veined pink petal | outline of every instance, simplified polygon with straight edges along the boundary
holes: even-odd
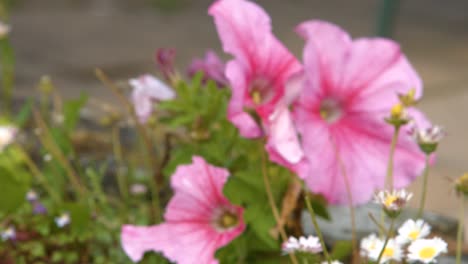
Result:
[[[170,239],[171,237],[168,232],[167,225],[162,224],[162,225],[153,226],[149,227],[126,225],[122,226],[121,237],[121,244],[124,251],[129,256],[132,261],[137,262],[141,260],[144,256],[145,252],[153,250],[159,252],[162,245],[171,243]]]
[[[392,41],[379,38],[365,38],[352,41],[347,33],[336,26],[326,22],[310,21],[299,25],[298,32],[307,40],[304,52],[304,70],[305,74],[304,87],[294,107],[294,119],[302,140],[303,149],[309,164],[309,170],[301,175],[313,191],[323,194],[332,203],[344,204],[349,200],[342,172],[343,168],[337,160],[341,159],[349,179],[354,204],[364,203],[369,200],[376,189],[383,187],[393,131],[391,126],[384,121],[384,117],[389,115],[391,107],[398,101],[397,93],[405,93],[414,88],[418,98],[422,93],[422,84],[419,77],[400,50],[398,45]],[[424,169],[424,157],[415,143],[410,140],[405,133],[401,133],[394,157],[394,176],[396,188],[406,187]]]
[[[151,227],[122,226],[122,246],[129,257],[134,261],[139,261],[143,256],[144,252],[151,250],[161,253],[171,261],[182,264],[202,263],[214,264],[219,262],[214,257],[216,250],[226,245],[243,232],[246,226],[243,220],[243,208],[231,204],[222,193],[223,187],[229,175],[227,170],[210,165],[200,157],[193,157],[193,163],[189,165],[183,165],[179,166],[171,179],[171,185],[175,193],[168,205],[164,216],[165,223]],[[229,217],[234,217],[236,222],[229,226],[223,225],[223,218],[227,213]]]

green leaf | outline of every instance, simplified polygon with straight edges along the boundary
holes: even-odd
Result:
[[[80,118],[80,112],[81,110],[85,105],[88,99],[88,97],[86,94],[82,93],[79,98],[79,99],[68,100],[64,102],[63,108],[64,122],[64,128],[68,131],[72,131],[75,129],[76,125]]]
[[[21,108],[21,109],[15,118],[15,123],[17,127],[24,127],[24,126],[29,119],[31,115],[33,103],[33,99],[29,98],[27,101]]]
[[[320,195],[312,194],[310,196],[311,204],[317,216],[329,221],[331,220],[331,217],[328,211],[327,207],[327,203],[324,197]]]
[[[0,191],[1,195],[0,204],[0,211],[6,213],[10,213],[14,211],[20,207],[25,201],[26,194],[30,187],[30,175],[20,168],[16,168],[6,164],[3,161],[0,165]]]
[[[351,241],[337,241],[334,245],[332,252],[330,253],[330,257],[333,259],[340,260],[342,261],[350,257],[352,253],[352,245]]]
[[[60,208],[61,210],[57,213],[60,214],[65,212],[69,212],[71,220],[70,225],[72,233],[76,235],[80,235],[86,231],[87,231],[89,225],[91,220],[91,216],[90,211],[88,207],[82,204],[76,203],[64,203]]]

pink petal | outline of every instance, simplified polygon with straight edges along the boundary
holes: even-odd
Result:
[[[165,243],[171,243],[169,233],[167,233],[167,226],[163,224],[164,225],[160,225],[148,227],[141,227],[137,226],[127,225],[122,226],[121,237],[121,243],[122,247],[125,252],[133,262],[137,262],[141,260],[146,252],[152,250],[157,252],[161,252],[161,245]]]
[[[267,149],[275,151],[279,154],[289,163],[293,164],[299,162],[304,156],[304,154],[298,140],[297,133],[291,118],[288,108],[284,106],[277,109],[275,113],[270,116],[270,121],[268,125],[269,129],[269,134],[268,138]]]

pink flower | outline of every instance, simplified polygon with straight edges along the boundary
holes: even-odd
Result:
[[[298,60],[272,35],[270,18],[262,8],[251,2],[243,0],[221,0],[214,3],[209,10],[209,14],[213,16],[222,42],[224,51],[233,55],[234,59],[228,62],[226,68],[226,75],[231,85],[232,93],[228,108],[228,118],[239,130],[241,135],[248,138],[260,137],[266,134],[268,138],[267,150],[270,154],[270,159],[292,168],[304,157],[298,142],[296,132],[288,108],[288,99],[297,94],[294,86],[291,90],[286,87],[288,80],[303,69]],[[250,113],[252,112],[261,120],[257,121]]]
[[[395,42],[380,38],[361,38],[353,41],[348,34],[334,24],[318,21],[311,21],[300,24],[297,28],[298,33],[306,39],[304,51],[304,87],[295,103],[294,118],[301,136],[305,155],[309,161],[308,171],[300,172],[300,176],[304,178],[308,185],[314,192],[323,194],[330,202],[339,204],[347,202],[347,195],[343,177],[337,157],[337,150],[344,164],[349,180],[354,203],[368,202],[376,189],[381,189],[384,184],[393,128],[383,121],[389,115],[391,107],[398,102],[398,93],[405,94],[414,87],[416,99],[422,95],[422,82]],[[424,157],[406,133],[401,133],[396,150],[394,164],[395,188],[403,188],[418,176],[424,167]],[[422,116],[420,112],[414,111],[417,115]]]
[[[167,81],[171,81],[172,79],[176,74],[176,72],[174,66],[174,62],[176,54],[176,53],[175,49],[171,48],[160,48],[158,49],[157,49],[155,58],[157,67]]]
[[[132,95],[132,101],[134,105],[135,112],[139,119],[140,123],[146,123],[151,114],[153,110],[153,101],[156,100],[162,101],[167,100],[172,100],[175,96],[175,92],[169,87],[161,81],[150,74],[146,74],[141,76],[136,79],[131,79],[129,82],[133,88]]]
[[[225,64],[218,56],[214,51],[210,50],[206,52],[205,58],[200,59],[198,58],[194,59],[188,69],[188,74],[191,78],[199,71],[203,72],[204,76],[204,81],[210,80],[214,80],[220,88],[226,86],[228,82],[224,73],[225,71]]]
[[[165,216],[165,223],[149,227],[141,227],[126,225],[122,227],[121,241],[123,249],[132,260],[136,262],[142,259],[144,252],[152,250],[161,253],[170,260],[182,264],[202,263],[211,264],[218,263],[214,256],[217,249],[226,245],[244,231],[245,225],[243,218],[243,208],[231,204],[222,193],[222,189],[228,178],[229,174],[227,170],[209,165],[200,157],[193,157],[193,164],[179,166],[171,179],[171,185],[174,190],[175,194],[167,206]]]

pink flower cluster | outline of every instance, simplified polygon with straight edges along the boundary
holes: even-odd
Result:
[[[234,57],[226,65],[226,75],[233,93],[228,108],[228,119],[238,128],[241,135],[248,138],[267,137],[266,148],[272,160],[295,171],[307,184],[312,191],[324,195],[330,203],[342,204],[348,201],[342,166],[346,168],[354,203],[363,203],[370,200],[375,190],[383,188],[393,128],[383,121],[398,100],[398,94],[405,94],[414,89],[416,99],[422,96],[422,83],[419,77],[402,52],[398,44],[391,40],[380,38],[360,38],[353,40],[347,33],[337,26],[327,22],[315,20],[303,22],[297,26],[296,31],[305,41],[302,64],[297,60],[272,33],[270,18],[260,6],[246,0],[219,0],[210,7],[209,14],[213,16],[224,51]],[[408,135],[402,133],[398,140],[394,162],[395,188],[402,188],[409,184],[424,168],[424,156]],[[418,118],[424,120],[422,113],[411,110]]]

